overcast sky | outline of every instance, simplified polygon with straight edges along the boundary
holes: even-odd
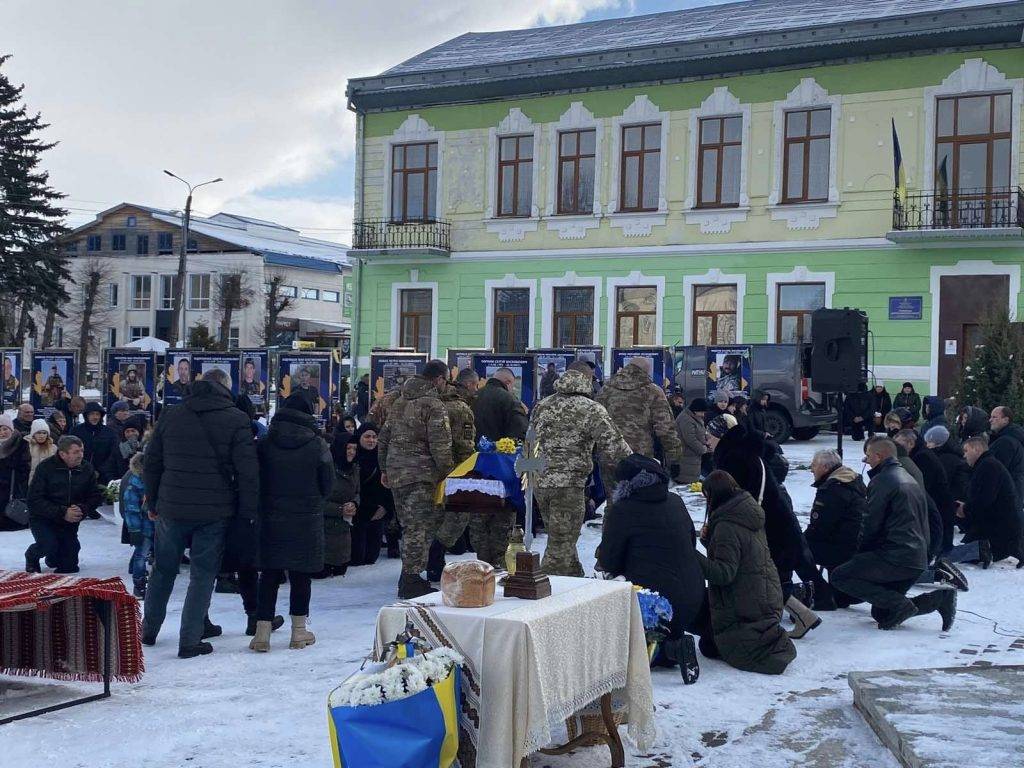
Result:
[[[44,158],[53,186],[67,194],[72,225],[84,224],[98,211],[124,200],[174,209],[183,207],[185,186],[161,173],[165,167],[194,182],[221,176],[225,182],[198,191],[193,206],[201,216],[224,210],[275,220],[321,238],[347,243],[351,235],[354,117],[346,110],[344,93],[348,77],[372,75],[463,32],[526,27],[647,13],[722,1],[707,0],[375,0],[0,0],[0,54],[14,54],[3,69],[13,82],[25,84],[25,103],[50,123],[49,137],[61,143]]]

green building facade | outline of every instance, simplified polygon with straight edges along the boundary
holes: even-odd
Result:
[[[894,14],[890,3],[874,0],[815,24],[800,13],[798,0],[769,23],[747,3],[608,22],[461,36],[373,78],[350,81],[348,94],[358,120],[353,289],[354,364],[365,371],[372,346],[413,346],[440,357],[447,348],[488,347],[509,351],[574,343],[612,346],[809,340],[809,312],[818,307],[858,307],[867,312],[873,336],[868,362],[874,376],[892,386],[908,379],[923,393],[948,393],[983,314],[995,305],[1020,310],[1024,207],[1020,193],[1024,2],[936,2],[928,12]],[[899,145],[907,191],[895,187],[894,142]]]

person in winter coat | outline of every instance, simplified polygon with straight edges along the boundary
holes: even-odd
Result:
[[[142,450],[141,436],[142,430],[138,419],[128,419],[121,424],[121,434],[116,451],[109,462],[109,471],[112,476],[122,476],[129,471],[129,464],[132,457]]]
[[[276,411],[266,438],[257,444],[260,474],[260,567],[256,633],[249,648],[258,652],[268,652],[279,587],[287,570],[290,589],[289,599],[292,630],[290,648],[301,649],[315,642],[315,637],[307,628],[312,575],[323,570],[325,543],[324,502],[331,496],[335,480],[335,469],[329,448],[320,436],[310,399],[294,393]]]
[[[638,357],[619,369],[607,382],[595,399],[604,407],[633,453],[654,458],[663,458],[663,463],[672,477],[678,475],[682,458],[682,447],[664,391],[651,380],[651,361]],[[614,487],[615,464],[600,464],[605,489]],[[661,448],[661,457],[656,456],[655,445]]]
[[[703,417],[707,407],[707,402],[702,398],[696,398],[679,415],[676,419],[676,428],[681,444],[681,456],[678,473],[675,478],[679,483],[691,483],[699,480],[702,474],[702,462],[704,455],[709,452],[706,443],[706,431]]]
[[[873,422],[875,432],[884,432],[883,421],[884,417],[892,410],[892,400],[890,395],[884,385],[880,383],[876,383],[872,389],[871,393],[871,399]]]
[[[905,593],[918,580],[928,563],[928,508],[926,492],[900,465],[896,457],[896,444],[888,438],[877,436],[868,440],[865,449],[865,460],[870,467],[867,506],[857,554],[829,574],[832,587],[850,597],[850,603],[859,600],[872,604],[872,616],[880,628],[889,631],[913,616],[939,611],[944,632],[952,626],[956,610],[956,590],[946,589],[923,593],[909,600]]]
[[[48,421],[41,419],[37,419],[33,421],[30,435],[26,436],[24,440],[27,444],[30,457],[30,470],[28,482],[30,482],[36,468],[42,461],[52,456],[57,452],[56,445],[51,437]]]
[[[961,545],[954,547],[950,558],[960,562],[981,562],[984,568],[1010,556],[1018,558],[1018,568],[1024,567],[1024,520],[1012,478],[1006,468],[991,451],[983,436],[977,436],[964,441],[964,455],[972,470],[968,500],[958,505],[957,515],[966,522],[967,532]]]
[[[352,529],[359,503],[359,464],[355,461],[359,443],[355,436],[341,430],[332,444],[332,455],[340,454],[340,460],[334,457],[335,475],[333,490],[324,505],[325,567],[316,577],[323,578],[335,575],[344,575],[351,560],[352,548]]]
[[[859,474],[842,464],[842,459],[834,449],[825,449],[817,452],[812,459],[811,466],[816,492],[810,514],[810,522],[805,531],[805,537],[816,564],[830,573],[855,555],[858,549],[861,528],[866,510],[866,488]],[[815,594],[815,606],[818,610],[835,608],[835,602],[829,605],[827,596]]]
[[[34,543],[26,549],[26,572],[41,573],[40,562],[42,558],[59,573],[77,573],[79,569],[79,550],[78,529],[80,521],[102,503],[102,494],[96,483],[96,473],[93,467],[84,460],[84,448],[79,438],[65,435],[57,442],[58,453],[45,460],[37,467],[28,491],[27,501]]]
[[[938,426],[948,427],[945,414],[945,403],[944,399],[936,396],[926,396],[923,400],[923,407],[922,414],[925,421],[921,426],[919,431],[923,436],[931,427]]]
[[[970,482],[970,468],[963,457],[961,446],[955,442],[947,428],[942,425],[930,428],[924,435],[925,444],[939,459],[945,469],[951,495],[955,501],[966,501]]]
[[[904,382],[900,391],[893,401],[893,408],[906,408],[911,412],[912,420],[911,426],[915,425],[920,418],[921,414],[921,396],[915,391],[912,382]]]
[[[64,434],[68,432],[68,423],[66,415],[61,411],[54,411],[47,420],[48,425],[50,428],[50,436],[55,442]]]
[[[506,437],[520,441],[524,439],[529,420],[525,407],[512,392],[515,381],[515,374],[507,368],[501,368],[478,390],[472,405],[475,421],[476,438],[486,437],[493,442]]]
[[[72,428],[70,433],[82,440],[85,450],[85,460],[95,468],[99,475],[99,482],[105,486],[110,480],[122,477],[117,471],[116,453],[118,444],[118,437],[115,431],[102,423],[105,411],[99,403],[91,402],[85,406],[85,421]]]
[[[235,407],[229,375],[214,369],[195,382],[181,404],[169,406],[162,411],[146,447],[143,477],[148,498],[149,514],[156,518],[154,566],[147,588],[142,643],[154,645],[166,615],[166,607],[186,548],[190,550],[189,587],[182,611],[178,653],[183,659],[211,653],[213,647],[202,639],[212,631],[206,619],[215,580],[225,556],[231,555],[233,570],[255,566],[257,512],[261,477],[248,417]]]
[[[768,435],[767,424],[767,412],[770,404],[771,396],[766,390],[756,389],[752,392],[750,402],[747,411],[747,423],[750,428],[767,436]]]
[[[24,498],[29,485],[29,478],[31,470],[31,459],[29,449],[22,434],[14,428],[12,418],[5,414],[0,414],[0,530],[15,530],[24,527],[2,513],[11,498]]]
[[[782,591],[765,536],[765,513],[750,494],[742,490],[728,472],[715,470],[704,481],[702,492],[707,500],[709,518],[700,535],[708,554],[696,553],[697,560],[708,582],[711,622],[715,643],[722,659],[738,670],[780,675],[796,657],[796,648],[780,624],[783,607]]]
[[[359,467],[360,487],[358,509],[351,531],[351,566],[372,565],[378,560],[386,523],[394,516],[394,502],[391,491],[381,483],[381,472],[378,459],[377,426],[365,421],[358,429],[355,436],[357,443],[356,461]],[[397,539],[395,545],[397,557]]]
[[[857,386],[857,391],[848,395],[844,402],[844,425],[853,439],[859,442],[864,439],[865,430],[873,434],[874,430],[874,413],[872,393],[866,392],[866,385],[862,383]]]
[[[535,495],[544,513],[548,541],[542,568],[546,574],[581,577],[585,574],[578,557],[576,545],[585,516],[585,486],[593,468],[593,458],[596,450],[599,462],[605,465],[615,464],[633,453],[619,432],[605,408],[592,399],[593,385],[591,376],[575,369],[569,369],[556,384],[556,393],[535,405],[531,418],[540,452],[548,461],[548,469],[536,479]],[[605,487],[606,493],[612,493],[614,489]]]
[[[982,409],[976,406],[967,406],[962,408],[957,419],[958,433],[961,442],[965,441],[969,438],[986,433],[989,428],[989,414]]]
[[[929,544],[929,554],[932,559],[942,552],[946,551],[952,546],[955,516],[955,499],[950,489],[947,475],[940,459],[924,445],[924,441],[915,430],[905,429],[897,434],[895,440],[905,451],[920,471],[926,492],[938,511],[941,527],[932,528],[930,513]]]
[[[130,562],[130,572],[133,579],[133,594],[140,599],[145,599],[148,578],[147,561],[153,547],[154,539],[155,525],[148,515],[145,502],[145,486],[142,478],[143,468],[143,454],[137,453],[131,457],[129,471],[122,480],[121,494],[123,499],[122,514],[133,551]]]
[[[369,374],[363,374],[355,386],[355,405],[353,415],[361,422],[366,421],[369,410]]]
[[[1014,415],[1012,409],[1007,406],[996,406],[992,411],[989,418],[990,438],[989,450],[1007,469],[1014,482],[1018,502],[1024,503],[1024,428],[1012,422]]]

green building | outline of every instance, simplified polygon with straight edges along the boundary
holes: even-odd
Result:
[[[869,364],[875,376],[891,385],[910,379],[922,393],[948,392],[983,314],[994,305],[1020,309],[1024,206],[1020,190],[1022,101],[1024,97],[1024,3],[989,0],[875,0],[823,4],[817,0],[755,1],[584,24],[459,36],[376,76],[349,81],[348,96],[358,118],[353,259],[355,363],[364,371],[373,346],[411,346],[441,357],[449,347],[493,347],[501,351],[571,344],[600,345],[787,342],[809,337],[810,311],[823,307],[859,307],[868,313],[873,334]],[[894,135],[898,138],[907,189],[894,195]]]

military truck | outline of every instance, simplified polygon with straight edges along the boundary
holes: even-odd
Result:
[[[828,396],[814,390],[810,367],[810,344],[750,344],[741,346],[750,348],[750,391],[757,389],[767,392],[771,398],[769,410],[766,415],[767,429],[780,444],[788,439],[809,440],[816,436],[820,429],[835,423],[836,412]],[[680,346],[673,349],[673,384],[682,388],[687,403],[698,397],[707,397],[708,365],[708,346]]]

